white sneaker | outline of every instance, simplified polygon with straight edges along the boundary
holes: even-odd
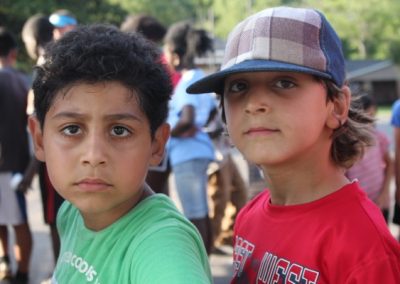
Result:
[[[6,256],[2,256],[4,257],[0,257],[0,280],[10,280],[12,277],[12,275],[10,267],[10,261],[8,257]]]
[[[42,284],[51,284],[52,282],[52,278],[51,277],[47,279],[46,279],[39,283]]]

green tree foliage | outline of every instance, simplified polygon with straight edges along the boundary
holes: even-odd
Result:
[[[326,0],[322,1],[318,0],[214,0],[212,8],[215,15],[213,25],[215,34],[221,38],[225,38],[234,25],[252,13],[259,11],[268,7],[278,6],[282,5],[296,7],[312,7],[322,11],[326,16],[335,28],[342,40],[346,57],[350,59],[392,59],[396,62],[400,63],[400,17],[397,15],[400,10],[400,1],[396,0],[367,0],[359,1],[337,0]]]
[[[184,20],[193,20],[200,26],[210,31],[214,35],[224,40],[235,25],[249,15],[268,7],[283,5],[297,7],[313,7],[322,11],[333,25],[342,39],[346,57],[350,59],[392,59],[400,63],[400,18],[397,14],[400,9],[400,0],[367,0],[359,1],[335,0],[195,0],[103,0],[0,0],[0,25],[6,26],[19,36],[23,24],[28,17],[36,13],[49,14],[57,9],[64,8],[69,10],[76,15],[80,23],[91,23],[95,22],[110,23],[119,26],[128,14],[147,13],[157,18],[167,26],[177,21]]]
[[[154,0],[150,1],[146,0],[109,0],[110,4],[118,5],[125,10],[125,14],[137,14],[142,13],[151,15],[157,18],[161,22],[167,25],[171,24],[177,21],[186,20],[195,20],[196,16],[196,2],[200,2],[202,1],[186,0],[171,0],[167,1],[163,0]]]
[[[41,13],[49,16],[54,11],[60,9],[68,9],[75,15],[80,23],[88,23],[99,22],[115,24],[119,24],[122,19],[126,15],[126,11],[117,3],[113,4],[106,0],[92,0],[88,1],[72,0],[4,0],[0,0],[0,25],[6,26],[15,33],[19,33],[21,30],[23,25],[27,18],[37,13]]]
[[[95,23],[108,23],[118,25],[126,15],[126,11],[121,8],[119,4],[112,4],[105,0],[92,0],[88,1],[72,0],[0,0],[0,26],[5,26],[15,34],[19,42],[20,49],[19,62],[19,67],[28,72],[33,64],[26,54],[21,38],[21,30],[26,20],[31,16],[38,13],[49,15],[56,10],[61,9],[68,9],[76,16],[80,24]]]
[[[399,55],[400,47],[397,47],[399,42],[400,34],[400,22],[397,14],[400,7],[400,2],[396,0],[378,0],[348,1],[344,0],[326,1],[308,0],[310,6],[318,8],[325,13],[327,17],[336,29],[339,35],[343,39],[347,58],[355,59],[386,59],[390,58],[396,60]]]

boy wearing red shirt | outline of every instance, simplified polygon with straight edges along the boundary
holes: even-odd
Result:
[[[345,81],[345,65],[339,37],[324,16],[316,10],[279,7],[264,10],[246,19],[235,27],[229,37],[221,70],[191,85],[188,89],[188,93],[202,93],[214,91],[221,96],[224,116],[232,142],[250,162],[257,164],[263,171],[268,188],[254,199],[240,212],[235,225],[234,272],[233,283],[400,283],[400,247],[388,230],[379,209],[363,193],[357,182],[351,182],[344,176],[344,170],[352,165],[362,154],[364,147],[371,142],[369,119],[360,111],[352,107],[350,90]]]

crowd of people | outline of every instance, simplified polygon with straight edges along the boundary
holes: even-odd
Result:
[[[16,70],[18,45],[15,37],[5,26],[0,29],[0,135],[0,279],[15,284],[29,283],[29,267],[33,244],[26,199],[34,177],[38,176],[45,224],[49,224],[54,267],[50,283],[213,283],[208,257],[214,253],[228,253],[220,247],[231,246],[233,262],[232,283],[280,283],[288,280],[299,283],[400,283],[400,234],[394,237],[387,226],[392,223],[400,225],[400,99],[394,104],[391,123],[394,129],[394,154],[390,150],[390,138],[376,129],[375,118],[377,107],[371,94],[352,94],[346,79],[343,53],[339,36],[321,12],[312,9],[277,7],[263,10],[238,23],[228,37],[223,61],[219,71],[207,74],[195,59],[213,52],[213,40],[210,34],[187,21],[178,22],[167,27],[150,15],[129,15],[119,27],[105,24],[80,25],[74,15],[67,10],[58,10],[50,15],[36,14],[25,21],[21,34],[27,53],[35,63],[29,76]],[[234,146],[248,162],[247,178],[235,162]],[[170,183],[175,187],[181,209],[170,199]],[[15,232],[14,251],[9,251],[10,229]],[[10,263],[13,256],[17,265],[13,272]]]

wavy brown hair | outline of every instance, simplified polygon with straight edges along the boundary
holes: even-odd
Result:
[[[373,141],[372,131],[374,119],[364,111],[360,103],[360,96],[352,96],[347,120],[336,129],[333,131],[332,138],[331,156],[334,162],[340,166],[346,168],[350,168],[357,160],[361,158],[364,153],[365,148],[372,145],[374,140]],[[324,83],[327,88],[327,100],[332,101],[336,98],[343,95],[341,89],[329,80],[319,79]]]

